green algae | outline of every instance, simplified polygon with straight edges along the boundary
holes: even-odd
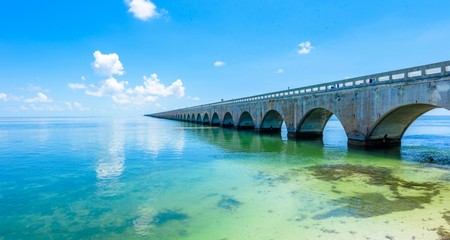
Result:
[[[450,232],[445,230],[441,225],[439,228],[435,229],[432,230],[436,230],[437,233],[439,237],[439,240],[450,240]]]
[[[238,208],[239,208],[242,203],[234,198],[230,196],[226,195],[222,195],[220,200],[217,202],[216,206],[223,209],[230,211],[234,211]]]
[[[388,198],[384,195],[378,192],[366,193],[358,193],[353,196],[342,197],[332,201],[337,205],[342,207],[337,208],[321,214],[314,216],[313,219],[323,219],[331,217],[339,217],[344,216],[361,218],[365,218],[393,213],[394,212],[408,211],[416,209],[423,208],[423,204],[427,204],[431,203],[433,197],[439,194],[439,184],[426,182],[422,183],[404,180],[393,175],[391,170],[386,168],[380,167],[343,164],[335,165],[313,166],[307,168],[315,178],[325,181],[345,181],[352,177],[363,176],[362,181],[369,185],[387,187],[391,192],[393,197]],[[401,194],[403,188],[416,192],[416,196],[405,196]]]
[[[282,175],[277,176],[273,176],[267,173],[259,170],[257,174],[253,176],[253,179],[269,186],[274,187],[281,183],[287,183],[291,180],[286,176]]]
[[[444,212],[442,217],[445,221],[446,219],[447,224],[450,225],[450,210],[445,212]]]
[[[188,215],[178,210],[166,210],[159,212],[153,216],[152,223],[157,226],[160,226],[169,222],[174,221],[182,221],[188,219],[189,217]]]

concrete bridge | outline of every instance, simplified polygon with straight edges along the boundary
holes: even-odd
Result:
[[[349,145],[378,146],[391,146],[400,145],[402,136],[408,127],[421,115],[435,108],[444,108],[450,110],[450,61],[437,63],[359,77],[288,90],[268,93],[236,99],[146,115],[153,117],[193,122],[215,126],[233,127],[238,130],[253,129],[259,132],[279,132],[284,121],[288,131],[288,137],[298,139],[310,139],[322,137],[324,127],[333,114],[338,118],[346,132]]]

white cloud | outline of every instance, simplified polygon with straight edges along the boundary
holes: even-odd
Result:
[[[104,76],[123,75],[124,73],[124,69],[122,64],[119,59],[119,56],[115,53],[107,54],[103,54],[99,51],[98,50],[94,52],[95,61],[92,63],[92,67],[93,67],[97,74]]]
[[[93,96],[101,97],[110,94],[118,94],[125,90],[125,86],[128,85],[128,81],[124,81],[118,82],[115,78],[111,77],[110,77],[101,84],[95,91],[87,90],[86,89],[86,94]]]
[[[67,109],[70,111],[78,110],[79,111],[85,111],[89,110],[89,108],[85,107],[80,103],[75,101],[75,102],[71,103],[73,102],[65,102]]]
[[[69,83],[68,86],[69,88],[74,89],[84,89],[88,88],[83,84],[77,83]]]
[[[301,48],[298,51],[299,54],[304,55],[309,54],[314,47],[311,44],[311,42],[307,41],[303,42],[301,42],[298,46]]]
[[[161,96],[167,97],[168,96],[183,97],[184,95],[185,88],[183,85],[182,81],[179,79],[174,82],[169,86],[165,88],[165,85],[161,83],[159,78],[158,78],[157,74],[153,73],[150,77],[144,76],[144,85],[142,86],[137,86],[133,89],[129,89],[129,93],[134,93],[139,95],[146,94]]]
[[[149,77],[145,76],[143,77],[144,81],[143,85],[139,85],[132,88],[127,88],[128,82],[124,81],[118,82],[115,78],[111,77],[106,80],[98,86],[90,86],[85,92],[86,94],[97,97],[110,96],[115,103],[122,104],[129,104],[140,105],[151,102],[155,102],[160,96],[165,97],[172,96],[179,97],[183,97],[185,93],[185,88],[180,78],[167,87],[161,83],[157,75],[153,74]]]
[[[7,99],[7,94],[3,93],[0,93],[0,100],[6,101]]]
[[[155,4],[149,0],[127,0],[126,2],[129,7],[128,13],[129,12],[133,13],[134,16],[139,19],[145,21],[151,18],[155,18],[159,16],[159,14],[156,10],[157,8]]]
[[[81,76],[81,80],[84,81],[88,79],[84,76]]]
[[[46,96],[46,95],[41,92],[39,92],[36,97],[32,98],[25,99],[24,102],[31,103],[39,102],[43,103],[47,102],[51,102],[52,100]]]
[[[279,74],[283,74],[284,73],[284,69],[280,69],[282,68],[278,69],[277,69],[276,73]]]
[[[217,61],[212,64],[216,67],[221,67],[226,65],[226,63],[222,61]]]

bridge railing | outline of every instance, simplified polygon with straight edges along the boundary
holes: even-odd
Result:
[[[345,89],[358,88],[370,85],[390,84],[390,83],[420,80],[432,77],[450,76],[450,61],[445,61],[436,63],[408,68],[386,72],[341,80],[337,81],[303,87],[268,93],[241,98],[218,102],[180,109],[178,110],[188,109],[192,109],[217,106],[226,104],[243,103],[255,101],[275,99],[298,95],[310,95],[324,92],[337,91]]]

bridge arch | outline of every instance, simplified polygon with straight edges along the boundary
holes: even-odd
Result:
[[[196,121],[195,113],[192,113],[191,116],[191,122],[195,123]]]
[[[211,121],[211,125],[214,126],[220,126],[220,120],[218,114],[215,112],[214,111]]]
[[[274,110],[269,110],[264,116],[260,126],[260,131],[265,132],[277,132],[281,131],[281,127],[284,120],[282,116],[278,111]]]
[[[240,116],[239,121],[237,127],[239,129],[243,129],[241,130],[248,129],[254,129],[255,127],[254,123],[253,118],[249,112],[248,111],[244,111]]]
[[[188,122],[192,120],[191,119],[190,114],[187,114],[186,122],[187,120]]]
[[[210,121],[208,113],[205,113],[203,119],[202,123],[205,124],[210,124]]]
[[[370,145],[400,145],[401,139],[408,128],[416,119],[425,113],[433,109],[438,107],[434,105],[418,103],[414,104],[403,105],[395,108],[391,110],[379,118],[375,123],[369,130],[366,141]]]
[[[333,116],[333,112],[330,111],[324,108],[314,108],[306,113],[302,118],[299,123],[297,127],[296,134],[296,138],[310,139],[319,138],[323,138],[323,131],[329,119]]]
[[[226,112],[224,116],[222,126],[225,127],[234,127],[233,117],[232,116],[230,112]]]
[[[200,113],[197,114],[196,123],[202,123],[202,118]]]

